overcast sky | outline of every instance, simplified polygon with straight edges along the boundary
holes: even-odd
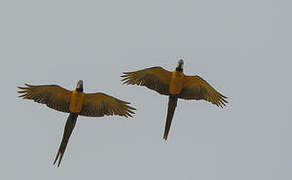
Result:
[[[1,142],[0,155],[1,179],[100,179],[147,180],[151,179],[186,180],[292,180],[292,165],[291,76],[291,51],[292,45],[291,2],[282,0],[246,0],[242,1],[226,0],[166,1],[153,0],[143,1],[101,1],[85,0],[81,1],[57,0],[44,1],[32,0],[23,1],[0,0],[0,41],[1,115],[0,138]],[[79,117],[78,121],[70,140],[60,168],[54,168],[53,162],[62,137],[67,114],[50,109],[44,105],[17,98],[17,86],[21,86],[25,83],[36,84],[57,84],[68,89],[73,89],[79,79],[83,79],[85,92],[103,92],[129,102],[138,109],[134,118],[110,117],[97,118]],[[223,109],[204,101],[189,101],[179,100],[167,143],[162,140],[168,98],[144,87],[122,85],[120,75],[126,71],[132,71],[154,66],[161,66],[168,70],[173,70],[179,58],[185,59],[185,73],[189,75],[200,75],[221,93],[228,97],[229,104]]]

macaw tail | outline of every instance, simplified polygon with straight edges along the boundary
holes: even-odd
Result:
[[[163,139],[167,140],[171,125],[171,124],[177,103],[178,97],[175,95],[171,95],[169,96],[168,109],[166,121],[164,133]]]
[[[58,168],[59,167],[67,145],[70,137],[75,126],[77,120],[78,114],[74,113],[70,113],[67,119],[65,127],[63,136],[62,141],[59,148],[58,152],[54,161],[54,165],[56,163],[59,158],[58,164]]]

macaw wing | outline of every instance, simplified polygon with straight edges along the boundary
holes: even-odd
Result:
[[[201,77],[197,76],[184,76],[184,79],[183,88],[180,94],[179,93],[179,98],[186,99],[194,99],[198,100],[203,99],[212,103],[218,106],[222,107],[227,103],[229,103],[226,100],[227,97],[224,96],[218,92],[209,84],[203,79]]]
[[[84,97],[82,109],[80,113],[79,114],[84,116],[97,117],[101,117],[105,115],[117,115],[127,117],[132,117],[132,115],[130,115],[135,113],[132,111],[136,109],[128,105],[129,103],[118,99],[108,95],[101,93],[91,93],[89,94],[84,94]]]
[[[120,77],[124,78],[122,80],[124,84],[129,84],[134,85],[145,86],[150,89],[154,90],[159,93],[165,95],[169,95],[169,86],[172,74],[172,73],[166,70],[161,67],[151,67],[153,68],[149,68],[133,72],[126,72],[122,74],[125,74]]]
[[[34,101],[42,104],[46,104],[49,107],[58,111],[65,112],[69,113],[69,107],[72,91],[67,90],[57,85],[33,85],[25,84],[26,87],[18,87],[20,90],[17,92],[21,94],[19,97],[21,97],[25,99],[30,99]]]

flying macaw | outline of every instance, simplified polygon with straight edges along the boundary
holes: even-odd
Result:
[[[148,68],[133,72],[123,72],[122,78],[123,84],[144,86],[157,92],[163,95],[169,96],[168,109],[163,139],[167,140],[170,129],[171,124],[177,103],[178,98],[188,100],[200,100],[202,99],[210,102],[218,106],[223,107],[227,103],[226,98],[228,98],[218,92],[209,84],[199,76],[188,76],[183,73],[183,67],[184,63],[182,59],[180,59],[176,68],[173,72],[168,71],[160,67],[154,67]]]
[[[58,167],[59,167],[71,134],[75,126],[77,119],[78,115],[84,116],[95,117],[101,117],[105,115],[117,115],[127,117],[132,117],[133,111],[136,109],[128,105],[131,103],[123,101],[103,93],[90,93],[88,94],[83,92],[83,81],[79,80],[77,84],[76,89],[72,91],[67,90],[57,85],[31,85],[25,83],[26,87],[17,87],[21,90],[18,92],[23,99],[30,99],[41,104],[45,104],[49,107],[58,111],[69,113],[66,123],[62,140],[54,162],[54,165],[58,160]]]

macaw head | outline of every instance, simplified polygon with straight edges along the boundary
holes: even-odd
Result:
[[[183,71],[184,62],[181,58],[178,62],[176,69],[178,71]]]
[[[76,90],[79,92],[83,92],[83,80],[79,80],[77,83]]]

